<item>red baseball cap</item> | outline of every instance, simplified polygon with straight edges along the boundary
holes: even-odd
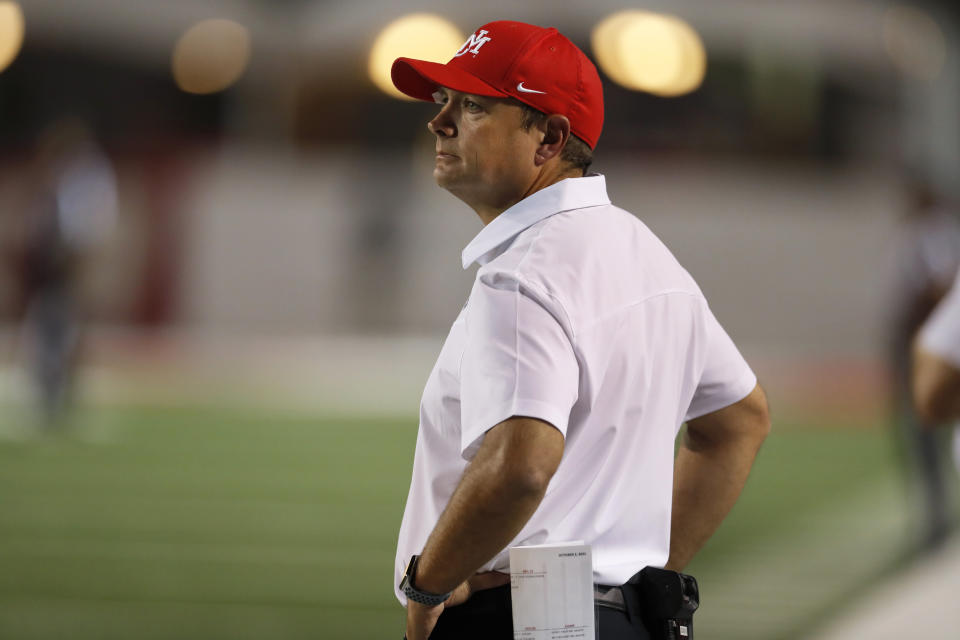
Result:
[[[433,93],[441,86],[460,92],[501,98],[512,97],[545,113],[564,115],[570,120],[572,132],[594,148],[602,130],[604,109],[601,81],[594,65],[579,48],[554,28],[544,28],[515,21],[495,21],[482,26],[473,34],[448,63],[444,64],[401,57],[393,62],[391,73],[393,83],[403,93],[417,99],[433,102]]]

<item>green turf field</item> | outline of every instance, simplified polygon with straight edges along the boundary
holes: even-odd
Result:
[[[260,412],[186,408],[174,409],[116,408],[85,412],[74,432],[59,436],[12,438],[17,413],[5,412],[0,440],[0,639],[54,639],[365,639],[402,637],[401,610],[392,595],[394,543],[408,483],[416,429],[415,420],[327,419]],[[776,423],[739,505],[690,570],[700,578],[704,604],[697,618],[701,638],[797,638],[860,584],[888,568],[903,547],[903,501],[886,431],[828,422],[820,425]]]

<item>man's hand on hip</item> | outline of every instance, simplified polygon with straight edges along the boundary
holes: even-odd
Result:
[[[407,615],[405,640],[427,640],[432,632],[441,614],[445,608],[445,603],[433,606],[428,606],[417,603],[413,601],[408,601],[407,606]]]
[[[407,609],[406,640],[427,640],[432,632],[440,616],[445,608],[459,605],[465,602],[476,592],[504,585],[510,582],[509,574],[497,572],[486,572],[476,574],[458,586],[451,594],[447,601],[441,604],[433,606],[427,606],[408,600]]]

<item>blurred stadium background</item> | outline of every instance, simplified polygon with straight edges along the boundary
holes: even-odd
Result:
[[[913,561],[923,541],[924,506],[916,465],[895,435],[889,335],[897,307],[895,251],[912,184],[920,179],[955,209],[960,171],[960,23],[955,3],[842,0],[783,3],[729,0],[569,3],[491,0],[471,6],[449,1],[198,0],[156,3],[142,0],[0,1],[0,604],[0,638],[400,638],[402,613],[391,592],[394,543],[409,480],[419,395],[449,324],[464,301],[474,274],[459,267],[459,252],[481,226],[473,213],[431,181],[430,106],[398,100],[383,90],[383,61],[407,54],[447,59],[476,26],[497,18],[557,26],[601,64],[608,114],[595,161],[616,203],[638,213],[692,272],[771,394],[775,425],[740,503],[694,564],[705,599],[697,623],[706,639],[813,639]],[[56,291],[37,302],[37,259]],[[953,518],[955,479],[946,499]]]

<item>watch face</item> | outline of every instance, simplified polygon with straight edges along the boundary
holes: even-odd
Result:
[[[412,586],[413,578],[419,556],[414,554],[410,559],[405,569],[404,575],[399,586],[400,590],[405,590],[408,586]]]

